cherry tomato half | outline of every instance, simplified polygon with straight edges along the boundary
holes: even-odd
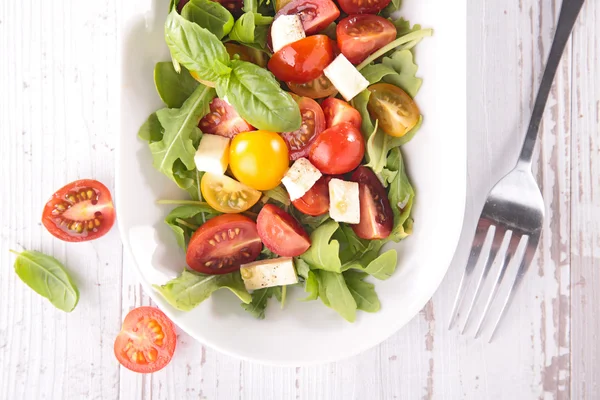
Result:
[[[281,15],[299,15],[302,21],[303,27],[307,36],[318,33],[327,27],[339,17],[340,11],[332,0],[293,0],[281,8],[277,13],[275,19]]]
[[[304,196],[292,202],[295,208],[307,215],[315,216],[319,216],[329,211],[329,181],[333,178],[330,176],[322,176]]]
[[[373,171],[369,168],[364,166],[359,166],[351,177],[351,181],[359,183],[360,215],[360,223],[351,226],[358,237],[369,240],[376,239],[383,239],[389,236],[393,228],[393,220],[394,218],[390,203],[385,189]]]
[[[257,232],[256,223],[249,218],[239,214],[224,214],[211,219],[201,226],[193,235],[189,244],[186,256],[186,260],[189,267],[204,274],[226,274],[238,270],[240,265],[254,261],[259,256],[262,249],[262,244]]]
[[[307,156],[311,145],[315,139],[325,128],[325,119],[323,111],[317,102],[312,99],[306,97],[302,97],[297,100],[302,117],[302,125],[297,131],[281,133],[288,146],[289,150],[289,160],[295,160]]]
[[[225,213],[239,213],[247,210],[255,204],[256,204],[262,195],[262,193],[229,177],[225,175],[218,175],[210,173],[205,173],[201,180],[201,188],[202,196],[209,205],[216,210]]]
[[[160,309],[153,307],[140,307],[130,311],[125,318],[120,331],[116,338],[114,345],[114,354],[121,365],[132,371],[140,373],[152,373],[164,368],[171,360],[176,347],[176,334],[174,325]]]
[[[349,15],[354,14],[376,14],[378,13],[389,4],[391,0],[339,0],[338,3],[344,12]]]
[[[235,137],[238,133],[252,131],[256,129],[246,122],[235,110],[231,105],[224,100],[219,98],[214,98],[210,104],[210,112],[201,119],[198,126],[204,133],[215,134],[226,137],[231,138]]]
[[[405,92],[400,88],[394,85],[385,83],[380,83],[370,86],[368,89],[371,93],[368,105],[369,112],[373,117],[379,121],[379,127],[390,136],[399,137],[403,136],[415,127],[419,120],[420,112],[414,100]]]
[[[333,60],[333,49],[331,40],[326,35],[313,35],[287,45],[282,48],[274,54],[268,63],[269,70],[280,80],[288,82],[305,83],[312,81],[322,75],[323,71]]]
[[[365,149],[365,145],[363,137],[360,131],[352,124],[344,122],[326,130],[316,139],[311,147],[309,155],[309,159],[322,173],[331,175],[340,174],[344,174],[353,170],[360,164],[364,156]]]
[[[51,234],[61,240],[69,242],[77,242],[93,240],[105,235],[113,226],[115,219],[115,212],[110,191],[101,183],[95,180],[84,179],[72,182],[57,191],[45,205],[42,216],[42,223]]]
[[[365,60],[369,55],[396,39],[397,31],[393,23],[386,19],[375,15],[370,15],[353,15],[343,19],[337,26],[336,30],[337,38],[337,43],[341,51],[348,60],[354,64],[358,64]]]
[[[295,257],[304,253],[311,246],[310,237],[302,227],[299,222],[286,212],[276,206],[271,204],[267,204],[261,210],[257,219],[257,224],[258,234],[266,247],[274,253],[284,257]]]
[[[311,81],[306,83],[286,82],[289,89],[294,93],[300,96],[311,97],[309,98],[317,99],[327,97],[334,94],[338,91],[328,78],[323,74],[315,79]]]
[[[342,100],[335,98],[327,98],[321,104],[325,117],[327,128],[330,128],[341,123],[346,122],[350,123],[358,129],[361,129],[362,119],[360,112],[353,107],[348,103]]]

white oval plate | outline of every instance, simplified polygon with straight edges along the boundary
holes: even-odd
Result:
[[[163,36],[163,25],[168,5],[168,0],[131,0],[122,3],[120,12],[122,80],[121,85],[121,131],[118,161],[116,202],[120,230],[126,248],[131,254],[145,290],[177,325],[196,339],[224,353],[263,363],[294,366],[334,361],[354,355],[375,346],[393,334],[415,316],[432,296],[444,277],[459,238],[464,210],[466,187],[466,0],[405,0],[402,15],[414,23],[435,29],[434,37],[425,39],[417,48],[418,74],[425,80],[417,99],[424,116],[423,127],[414,140],[404,147],[408,171],[417,193],[414,211],[414,235],[399,245],[399,266],[393,277],[386,281],[374,282],[382,304],[380,312],[372,314],[360,312],[354,324],[348,323],[319,301],[301,302],[296,300],[306,295],[299,289],[293,290],[284,310],[272,302],[265,320],[255,320],[240,307],[240,301],[228,291],[219,291],[193,311],[185,313],[172,308],[152,287],[176,276],[185,264],[183,252],[178,248],[170,230],[163,221],[171,207],[155,205],[158,199],[182,198],[185,194],[152,167],[151,155],[146,143],[137,138],[138,129],[150,113],[162,107],[153,85],[153,69],[155,62],[169,59]]]

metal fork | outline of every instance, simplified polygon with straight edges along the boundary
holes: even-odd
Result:
[[[501,304],[499,313],[490,336],[490,343],[506,310],[509,306],[527,271],[536,252],[544,219],[544,203],[541,193],[533,176],[531,167],[533,150],[535,145],[541,121],[554,78],[565,47],[579,13],[585,0],[563,0],[555,36],[535,104],[529,126],[516,167],[496,184],[488,195],[480,217],[467,264],[459,286],[452,313],[449,329],[454,326],[477,265],[483,265],[483,269],[477,281],[473,296],[468,305],[462,333],[466,330],[485,280],[496,263],[500,265],[493,279],[491,289],[478,323],[475,336],[479,338],[491,306],[495,299],[509,265],[519,264],[518,270],[506,297]]]

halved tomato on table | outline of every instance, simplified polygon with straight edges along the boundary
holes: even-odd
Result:
[[[313,99],[317,99],[327,97],[335,94],[338,91],[328,78],[323,74],[315,79],[311,81],[306,83],[286,82],[289,89],[294,93],[300,96],[308,97]]]
[[[344,12],[349,15],[354,14],[377,14],[391,2],[391,0],[338,0],[338,3]]]
[[[326,127],[323,111],[317,102],[310,98],[306,97],[302,97],[297,100],[302,117],[302,125],[297,131],[281,133],[288,146],[289,150],[289,160],[295,160],[307,156],[310,150],[310,146],[315,139]]]
[[[46,229],[54,236],[64,241],[71,242],[77,242],[93,240],[105,235],[113,226],[115,219],[115,212],[111,194],[107,187],[96,180],[85,179],[72,182],[57,191],[46,204],[43,211],[42,222]]]
[[[325,117],[327,128],[330,128],[341,123],[346,122],[350,123],[358,129],[361,129],[362,119],[360,112],[353,107],[348,103],[342,100],[335,98],[327,98],[321,104]]]
[[[224,100],[219,98],[214,98],[210,104],[210,112],[201,119],[198,126],[205,133],[218,135],[230,138],[234,137],[239,133],[251,131],[255,130],[255,128],[246,122],[229,103]]]
[[[365,143],[362,134],[355,126],[347,122],[345,122],[334,126],[322,132],[312,144],[309,154],[309,159],[313,165],[319,169],[322,173],[331,175],[344,174],[353,170],[360,164],[364,156],[365,148]]]
[[[381,48],[396,39],[397,31],[393,23],[386,19],[375,15],[353,15],[343,19],[336,27],[337,43],[342,53],[351,63],[358,64],[365,60],[368,56]]]
[[[351,177],[351,181],[359,183],[360,215],[360,224],[350,225],[358,237],[369,240],[387,238],[390,234],[393,228],[393,212],[385,189],[373,171],[369,168],[364,166],[359,166]]]
[[[307,36],[318,33],[323,30],[338,18],[341,13],[333,1],[329,0],[295,0],[288,3],[277,12],[275,19],[281,15],[299,15],[305,32]]]
[[[218,175],[210,173],[205,173],[201,180],[201,190],[204,200],[213,208],[218,211],[225,213],[237,213],[244,212],[257,203],[262,195],[260,192],[225,175]]]
[[[330,176],[322,176],[302,197],[292,202],[295,208],[306,215],[315,216],[323,215],[329,211],[329,181],[333,178]]]
[[[305,83],[312,81],[322,75],[323,71],[333,60],[333,49],[331,40],[326,35],[313,35],[287,45],[282,48],[274,54],[268,63],[269,70],[280,80],[288,82]]]
[[[238,270],[240,265],[254,261],[259,255],[262,249],[262,244],[257,231],[256,223],[248,217],[238,214],[224,214],[211,219],[204,224],[193,234],[188,247],[186,258],[188,266],[196,271],[206,274],[225,274]]]
[[[121,365],[132,371],[142,373],[152,373],[164,368],[171,360],[175,350],[177,338],[174,325],[163,312],[154,307],[140,307],[130,311],[125,318],[120,331],[114,343],[114,354]]]
[[[368,106],[368,111],[373,117],[379,121],[379,126],[386,134],[396,137],[402,137],[416,126],[420,117],[420,111],[413,99],[405,92],[400,88],[394,85],[385,83],[379,83],[369,87],[370,95]]]
[[[257,227],[259,236],[266,247],[274,253],[284,257],[295,257],[304,253],[311,246],[310,238],[299,222],[286,212],[273,204],[267,204],[261,210],[257,219]]]

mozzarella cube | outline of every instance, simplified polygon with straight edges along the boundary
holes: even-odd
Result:
[[[282,179],[282,181],[288,192],[292,201],[296,200],[304,196],[322,176],[321,172],[306,158],[300,158],[294,162],[294,163]]]
[[[230,139],[218,135],[208,134],[204,134],[201,139],[196,153],[194,159],[198,171],[209,172],[218,175],[223,175],[227,169],[229,160],[229,153]]]
[[[254,290],[276,286],[290,285],[298,283],[298,279],[292,258],[288,257],[258,261],[247,264],[241,265],[240,272],[247,290]]]
[[[334,178],[329,183],[330,207],[329,213],[331,218],[338,222],[343,222],[351,224],[358,224],[360,220],[359,184],[355,182],[349,182]]]
[[[305,31],[304,31],[301,19],[298,15],[294,14],[292,15],[282,15],[276,18],[273,23],[271,29],[271,33],[273,49],[273,52],[276,52],[285,46],[306,37]]]
[[[347,59],[342,53],[336,57],[336,59],[324,69],[324,73],[336,88],[342,95],[346,101],[350,101],[358,94],[369,87],[369,82]]]

